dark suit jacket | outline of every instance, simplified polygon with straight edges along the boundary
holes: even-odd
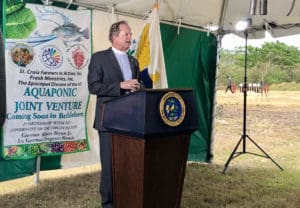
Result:
[[[96,107],[95,111],[94,128],[101,131],[106,131],[105,128],[101,127],[101,123],[103,102],[119,96],[125,94],[126,91],[120,88],[120,82],[124,81],[123,75],[117,60],[111,48],[103,51],[96,52],[92,55],[90,63],[88,69],[88,88],[90,93],[96,95],[97,97]],[[132,72],[132,79],[139,79],[139,67],[138,62],[133,56],[128,56]]]

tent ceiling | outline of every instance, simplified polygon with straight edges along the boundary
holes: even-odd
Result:
[[[196,28],[206,31],[209,25],[217,26],[220,28],[217,32],[221,34],[228,33],[235,33],[235,26],[236,22],[247,17],[251,17],[253,21],[251,29],[249,29],[249,38],[262,38],[266,29],[270,32],[273,37],[278,37],[296,34],[300,34],[300,2],[295,0],[211,0],[159,0],[159,11],[161,21]],[[86,7],[109,12],[114,8],[115,13],[142,18],[146,18],[147,15],[156,1],[157,0],[53,0],[60,2],[68,3],[72,2],[73,4]],[[267,15],[259,15],[259,10],[260,2],[267,3]],[[256,14],[250,16],[250,11],[255,11],[250,9],[250,4],[256,2]]]

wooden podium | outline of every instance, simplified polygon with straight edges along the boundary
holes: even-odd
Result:
[[[190,134],[198,128],[198,123],[192,90],[188,89],[164,89],[162,90],[147,90],[135,92],[109,101],[105,103],[102,124],[106,128],[112,133],[113,186],[114,208],[179,208],[180,206],[183,185],[190,139]]]

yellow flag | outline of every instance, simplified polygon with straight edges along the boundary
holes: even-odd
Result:
[[[166,72],[165,67],[164,57],[161,38],[159,17],[158,10],[158,2],[154,6],[152,11],[146,21],[140,34],[133,41],[132,47],[130,51],[137,58],[139,62],[141,73],[141,78],[147,88],[159,89],[164,88],[168,88]]]

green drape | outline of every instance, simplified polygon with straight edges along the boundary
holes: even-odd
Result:
[[[211,34],[207,36],[208,33],[181,27],[178,33],[178,27],[165,24],[161,24],[161,30],[166,69],[169,88],[191,88],[193,89],[197,107],[199,123],[199,129],[192,134],[189,152],[188,160],[193,161],[201,161],[208,162],[210,159],[211,140],[212,118],[216,69],[217,45],[217,40],[215,36]]]

